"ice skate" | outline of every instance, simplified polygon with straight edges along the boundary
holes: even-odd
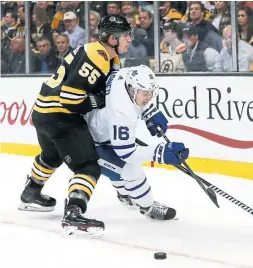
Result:
[[[27,211],[44,212],[48,212],[53,211],[56,204],[56,200],[53,198],[46,195],[41,194],[41,191],[43,186],[39,185],[32,181],[30,177],[28,175],[27,177],[27,182],[24,190],[21,196],[21,203],[18,208],[20,210]]]
[[[94,219],[89,219],[84,217],[82,214],[81,208],[77,205],[72,204],[68,205],[67,205],[65,201],[65,214],[62,221],[62,227],[64,231],[65,234],[72,235],[80,235],[84,236],[95,237],[94,238],[103,236],[103,234],[105,227],[104,223],[102,221],[98,221]]]
[[[155,201],[151,207],[147,208],[140,208],[140,213],[145,215],[147,217],[156,220],[167,220],[176,219],[176,210],[165,205],[163,205]]]

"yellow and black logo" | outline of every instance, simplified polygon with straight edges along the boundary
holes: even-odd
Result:
[[[97,50],[98,54],[102,56],[102,58],[103,56],[105,60],[108,61],[108,57],[105,51],[103,50]]]

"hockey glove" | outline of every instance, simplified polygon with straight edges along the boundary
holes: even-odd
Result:
[[[172,142],[170,143],[165,143],[167,144],[161,143],[156,147],[154,154],[153,160],[158,163],[161,164],[166,163],[164,164],[173,165],[180,165],[182,162],[182,160],[186,160],[188,158],[189,154],[189,149],[185,147],[183,143]],[[180,159],[179,157],[180,155]]]
[[[158,135],[156,136],[161,137],[162,135],[162,134],[159,130],[158,132],[158,128],[159,126],[162,130],[163,134],[165,134],[168,128],[168,121],[162,112],[158,110],[158,108],[152,104],[151,103],[150,107],[143,112],[142,117],[145,121],[148,129],[152,136]]]
[[[105,96],[104,94],[100,94],[92,95],[94,94],[90,94],[88,95],[92,109],[101,109],[105,107]]]

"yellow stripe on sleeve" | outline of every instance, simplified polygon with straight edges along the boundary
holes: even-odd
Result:
[[[78,178],[78,177],[82,178],[91,183],[94,188],[96,186],[96,182],[90,177],[86,175],[82,174],[75,174],[73,178]]]
[[[92,193],[89,188],[81,185],[75,184],[73,185],[69,188],[68,193],[70,193],[75,190],[81,190],[87,193],[89,197],[93,194]]]
[[[74,56],[70,53],[63,59],[70,65],[74,58]]]
[[[71,112],[65,108],[41,108],[36,105],[35,105],[33,109],[38,112],[41,113],[64,113],[71,114]]]
[[[38,99],[42,101],[54,101],[59,102],[59,96],[49,96],[45,97],[39,94]]]
[[[54,173],[55,170],[51,170],[43,167],[36,162],[33,163],[37,169],[45,173],[50,174]]]
[[[86,97],[78,100],[72,100],[68,99],[60,98],[60,103],[63,104],[73,104],[73,105],[82,103],[87,97],[86,95]]]
[[[66,92],[71,93],[82,95],[88,93],[84,90],[82,90],[74,88],[68,86],[64,86],[63,84],[62,89],[62,90]]]
[[[40,181],[44,181],[48,180],[48,177],[42,177],[36,174],[32,171],[31,172],[32,177],[33,177]]]

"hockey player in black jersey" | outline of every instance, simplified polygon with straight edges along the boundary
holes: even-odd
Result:
[[[68,201],[62,223],[62,228],[74,231],[81,231],[85,234],[95,234],[104,230],[104,223],[100,221],[87,219],[82,214],[86,212],[88,202],[100,176],[100,168],[97,162],[98,158],[92,137],[86,123],[81,115],[96,109],[102,109],[105,105],[105,82],[111,71],[119,68],[120,64],[118,54],[127,52],[131,39],[131,27],[124,17],[117,15],[109,15],[102,19],[99,26],[100,41],[83,45],[67,55],[58,70],[43,84],[33,110],[32,118],[37,134],[38,140],[42,150],[41,154],[35,157],[31,173],[28,177],[26,185],[21,197],[20,210],[37,211],[52,211],[57,202],[54,198],[40,194],[45,183],[64,161],[74,174],[69,182],[68,195]]]

